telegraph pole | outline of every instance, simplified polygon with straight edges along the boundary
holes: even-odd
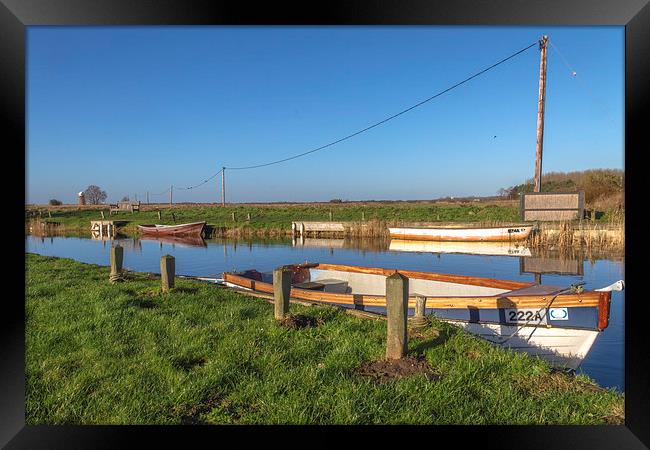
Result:
[[[544,125],[545,96],[546,86],[547,52],[548,36],[544,35],[539,42],[539,46],[541,54],[540,59],[540,69],[539,90],[538,105],[537,126],[536,149],[536,156],[534,180],[534,192],[541,192],[542,164],[543,137]]]
[[[149,191],[146,191],[146,203],[149,204]]]
[[[225,167],[222,167],[221,173],[222,175],[222,179],[221,198],[222,206],[225,206]]]
[[[170,207],[172,206],[173,202],[173,185],[171,185],[170,188]]]

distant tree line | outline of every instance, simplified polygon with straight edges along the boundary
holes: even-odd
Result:
[[[542,176],[541,192],[576,192],[581,190],[585,192],[585,202],[590,203],[608,198],[614,196],[620,196],[624,191],[624,171],[619,169],[591,169],[591,170],[568,172],[550,172]],[[533,192],[533,179],[531,178],[524,183],[506,188],[499,189],[498,194],[501,198],[517,199],[521,193]]]

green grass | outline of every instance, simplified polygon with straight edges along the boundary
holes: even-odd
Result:
[[[261,299],[242,295],[199,281],[178,279],[171,294],[159,294],[160,280],[148,275],[131,273],[125,283],[109,284],[109,268],[30,254],[26,254],[26,424],[175,424],[189,422],[224,424],[361,424],[384,423],[435,424],[583,424],[622,423],[623,396],[615,391],[599,389],[586,376],[571,378],[552,372],[545,362],[492,346],[447,324],[432,321],[441,334],[436,338],[409,339],[410,354],[423,354],[442,377],[433,382],[420,375],[382,383],[358,376],[354,370],[364,362],[383,358],[386,322],[357,318],[332,307],[291,305],[291,311],[323,320],[321,326],[294,330],[278,326],[273,319],[273,306]]]

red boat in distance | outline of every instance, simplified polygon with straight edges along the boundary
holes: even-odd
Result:
[[[204,220],[203,222],[199,222],[175,225],[162,225],[152,224],[138,225],[138,230],[143,234],[155,236],[173,236],[184,235],[201,236],[206,223]]]

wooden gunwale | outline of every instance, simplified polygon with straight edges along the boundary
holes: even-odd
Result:
[[[542,295],[515,296],[496,295],[484,297],[470,296],[426,297],[427,308],[458,309],[470,308],[485,309],[508,308],[527,308],[544,307],[551,300],[552,296]],[[384,307],[386,303],[385,296],[358,294],[342,294],[291,288],[291,297],[299,299],[329,303]],[[605,293],[589,291],[578,294],[571,294],[559,295],[553,302],[553,307],[599,307],[599,328],[605,323],[601,318],[606,302],[608,310],[609,302],[603,300]],[[262,292],[273,293],[273,284],[255,280],[227,272],[222,275],[225,281],[243,287]],[[410,296],[408,302],[409,308],[415,308],[417,296]]]

